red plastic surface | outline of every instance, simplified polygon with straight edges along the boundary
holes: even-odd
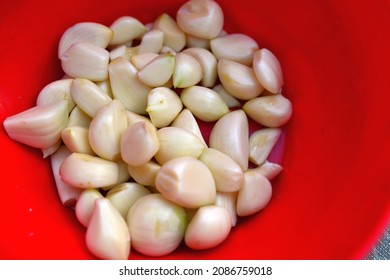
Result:
[[[292,119],[286,128],[286,146],[283,160],[284,172],[273,182],[274,194],[269,206],[256,216],[241,219],[226,241],[215,249],[197,252],[182,248],[164,258],[171,259],[356,259],[363,258],[390,219],[389,135],[390,131],[389,95],[390,37],[390,2],[385,0],[365,1],[346,0],[314,1],[305,0],[287,1],[278,0],[238,1],[219,0],[225,14],[225,28],[229,33],[240,32],[253,36],[260,44],[274,52],[282,64],[285,80],[284,95],[292,101],[294,111]],[[123,0],[105,1],[100,0],[84,1],[69,0],[61,4],[54,1],[7,1],[0,1],[0,60],[1,64],[0,87],[0,123],[8,116],[33,106],[38,93],[46,84],[62,77],[60,63],[56,56],[58,41],[62,33],[73,24],[83,21],[94,21],[109,25],[119,16],[132,15],[147,23],[163,12],[173,15],[183,1],[127,1]],[[85,246],[85,230],[76,220],[73,210],[64,208],[58,199],[48,160],[43,160],[40,151],[15,142],[8,138],[1,125],[0,140],[1,149],[0,244],[0,259],[94,259]],[[135,252],[130,258],[137,259],[145,257]]]

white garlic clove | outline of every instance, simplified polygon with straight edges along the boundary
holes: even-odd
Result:
[[[241,189],[239,190],[237,200],[237,216],[247,216],[252,215],[258,212],[267,206],[272,196],[272,186],[269,180],[258,172],[251,170],[249,170],[244,173],[244,183]]]
[[[147,31],[146,27],[137,19],[133,17],[129,16],[123,16],[116,19],[110,26],[110,27],[114,34],[110,42],[110,45],[120,45],[135,39],[143,34]]]
[[[62,68],[65,73],[71,77],[76,78],[83,78],[88,79],[92,81],[102,81],[108,79],[108,74],[109,52],[103,48],[93,45],[89,43],[80,42],[72,45],[61,57],[61,62]]]
[[[95,82],[96,85],[107,95],[111,98],[113,98],[112,91],[109,79],[107,79],[107,80]]]
[[[161,54],[156,57],[146,65],[138,72],[138,76],[139,80],[148,86],[153,87],[157,87],[162,86],[169,81],[173,73],[175,65],[175,57],[168,53],[166,54]]]
[[[264,89],[262,85],[258,81],[252,68],[247,66],[230,60],[224,59],[220,59],[218,62],[218,76],[221,82],[221,83],[228,93],[237,98],[243,100],[249,100],[254,98],[260,95]]]
[[[109,54],[110,61],[111,61],[119,57],[122,57],[127,58],[127,53],[128,47],[125,46],[125,45],[121,45],[114,48],[110,49]]]
[[[261,96],[248,101],[244,104],[243,109],[249,117],[258,123],[267,127],[280,127],[288,122],[292,114],[292,105],[290,101],[286,98],[280,94],[268,96]]]
[[[61,59],[65,52],[74,44],[80,42],[86,42],[97,46],[102,48],[106,48],[111,40],[113,36],[113,31],[106,26],[98,23],[92,22],[82,22],[74,25],[67,29],[63,34],[61,38],[59,43],[58,54],[58,58]]]
[[[171,126],[181,128],[186,130],[194,134],[199,137],[204,144],[206,147],[207,145],[203,137],[202,133],[200,129],[197,121],[192,113],[189,109],[185,108],[180,112],[171,124]]]
[[[102,259],[121,260],[127,260],[129,256],[131,248],[130,245],[130,234],[126,222],[107,198],[100,198],[95,200],[94,208],[92,216],[86,232],[86,243],[89,250],[96,256]]]
[[[142,185],[147,186],[154,187],[155,185],[155,179],[158,172],[161,167],[159,164],[153,161],[150,161],[145,164],[141,166],[134,166],[128,165],[128,171],[131,177],[138,183]]]
[[[62,79],[50,83],[43,88],[38,95],[36,104],[37,106],[50,103],[55,102],[58,100],[64,100],[68,101],[68,112],[71,112],[75,106],[76,105],[71,96],[70,91],[71,84],[73,80],[74,79]]]
[[[6,131],[10,138],[21,143],[37,148],[44,149],[49,148],[57,143],[61,138],[61,131],[66,127],[68,120],[68,101],[64,100],[59,100],[55,102],[33,107],[24,111],[8,117],[4,120],[3,124]]]
[[[214,205],[210,205],[208,206],[204,206],[198,209],[188,225],[185,236],[185,243],[189,248],[197,250],[202,250],[209,249],[215,247],[223,242],[228,236],[230,232],[232,227],[230,217],[227,210],[225,208]]]
[[[281,134],[281,128],[264,128],[253,132],[249,139],[249,160],[257,165],[260,165],[264,163],[271,152],[274,146],[278,140]]]
[[[78,190],[82,191],[77,202],[75,206],[75,212],[77,220],[84,226],[87,227],[91,219],[94,208],[95,200],[99,198],[103,198],[103,196],[99,191],[99,190],[92,188],[88,188],[90,189],[78,189]]]
[[[163,45],[167,46],[171,48],[176,52],[180,51],[185,47],[186,43],[186,38],[185,34],[179,27],[176,22],[171,16],[166,13],[161,15],[154,21],[153,26],[154,29],[161,30],[164,34],[164,38]]]
[[[95,153],[92,148],[89,141],[89,129],[85,127],[79,126],[69,126],[65,128],[64,128],[61,134],[62,140],[66,147],[72,152],[82,153],[84,154],[95,155]]]
[[[264,176],[269,180],[272,180],[282,172],[283,168],[280,164],[270,162],[266,160],[264,163],[257,167],[252,169],[254,171],[258,172]]]
[[[76,105],[69,115],[68,125],[66,126],[74,126],[89,127],[90,123],[92,120],[92,118],[83,111]]]
[[[252,38],[244,34],[237,33],[235,34],[231,34],[213,39],[210,43],[210,47],[212,52],[218,60],[223,59],[227,59],[242,64],[249,66],[252,66],[254,54],[259,48],[257,42]]]
[[[225,90],[223,86],[220,84],[216,84],[212,89],[219,94],[229,108],[233,108],[241,106],[241,104],[239,100],[238,100]]]
[[[216,123],[211,131],[209,141],[209,147],[216,149],[224,153],[234,160],[240,166],[243,171],[247,171],[248,167],[249,143],[248,137],[249,133],[248,120],[246,115],[243,110],[239,109],[240,110],[233,111],[225,115],[220,119]]]
[[[60,175],[62,180],[66,183],[74,187],[83,188],[99,188],[111,185],[116,184],[118,180],[119,168],[117,163],[103,159],[98,157],[85,154],[73,153],[65,159],[60,168]]]
[[[202,86],[207,87],[212,87],[215,85],[217,78],[217,60],[213,54],[209,51],[205,49],[201,48],[188,48],[184,50],[183,51],[183,52],[191,55],[198,61],[201,66],[203,75],[201,80],[200,82]]]
[[[176,88],[184,88],[189,87],[195,85],[201,81],[203,72],[202,73],[202,68],[198,61],[192,56],[183,52],[181,52],[176,54],[175,59],[175,68],[173,74],[173,86]]]
[[[218,3],[212,0],[191,0],[193,1],[188,1],[180,7],[178,11],[176,16],[177,22],[181,29],[192,36],[196,36],[200,38],[211,39],[217,37],[221,32],[223,28],[224,21],[224,17],[223,12],[221,8]]]
[[[130,58],[130,62],[138,69],[136,70],[140,70],[155,58],[159,55],[156,53],[140,53],[135,55]]]
[[[189,109],[198,119],[208,122],[212,122],[217,120],[229,112],[229,108],[219,95],[214,91],[206,87],[198,86],[192,86],[182,90],[180,97],[185,107]]]
[[[217,192],[216,200],[215,201],[215,205],[218,206],[222,207],[226,209],[230,217],[232,227],[235,227],[238,219],[236,211],[236,207],[238,192]]]
[[[138,47],[138,54],[149,53],[154,53],[158,54],[162,48],[164,43],[164,33],[160,30],[154,29],[145,33],[142,37],[140,45]]]

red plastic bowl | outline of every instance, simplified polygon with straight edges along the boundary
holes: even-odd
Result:
[[[229,33],[238,32],[248,34],[257,40],[261,46],[272,50],[281,61],[285,79],[284,95],[293,102],[293,116],[286,128],[286,147],[283,161],[284,171],[273,183],[274,193],[272,200],[266,209],[257,215],[241,220],[226,241],[215,249],[197,252],[181,248],[165,258],[178,259],[356,259],[363,258],[390,220],[390,178],[388,169],[390,128],[389,106],[390,26],[390,2],[385,0],[365,1],[346,0],[312,1],[307,0],[285,1],[280,0],[238,1],[219,0],[225,14],[225,28]],[[46,84],[62,77],[60,63],[56,56],[59,37],[69,26],[82,21],[94,21],[109,25],[121,15],[132,15],[147,23],[165,11],[173,15],[184,1],[127,1],[123,0],[107,1],[98,0],[90,1],[69,0],[60,5],[54,1],[9,1],[0,2],[0,60],[1,64],[0,87],[0,120],[33,106],[38,93]],[[43,160],[40,151],[12,141],[1,126],[1,203],[0,259],[90,259],[95,257],[88,252],[85,243],[85,229],[77,222],[73,210],[64,208],[58,199],[48,160]],[[130,258],[145,258],[135,252]]]

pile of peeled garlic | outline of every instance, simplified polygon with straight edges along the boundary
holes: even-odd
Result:
[[[279,61],[269,50],[259,47],[255,40],[245,34],[229,34],[223,30],[224,17],[220,6],[213,0],[192,0],[183,4],[177,11],[176,20],[165,12],[152,23],[144,24],[131,16],[120,17],[108,27],[98,23],[84,22],[76,24],[65,31],[59,43],[58,55],[66,76],[45,86],[39,94],[36,106],[6,119],[3,126],[12,139],[42,150],[44,157],[50,157],[53,172],[59,196],[63,205],[73,207],[78,221],[86,227],[86,242],[89,249],[96,257],[104,259],[128,259],[131,248],[147,256],[162,256],[170,253],[183,243],[190,248],[197,250],[212,248],[224,241],[237,222],[237,217],[251,215],[263,209],[271,199],[272,191],[271,180],[281,172],[283,166],[266,160],[281,135],[281,128],[289,119],[292,113],[291,102],[282,95],[283,77]],[[207,141],[203,137],[197,120],[214,124]],[[262,128],[250,134],[248,123],[249,118]]]

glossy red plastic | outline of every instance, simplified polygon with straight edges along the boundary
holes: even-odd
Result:
[[[273,183],[274,193],[270,204],[259,214],[240,220],[226,241],[216,248],[204,251],[192,251],[183,247],[162,259],[361,259],[369,251],[390,220],[390,182],[389,161],[390,111],[389,78],[390,56],[390,2],[385,0],[363,1],[347,0],[311,1],[307,0],[285,1],[281,0],[237,1],[219,0],[225,15],[225,30],[230,33],[245,33],[256,39],[261,47],[269,48],[280,59],[285,77],[284,95],[292,101],[294,113],[286,129],[286,146],[282,163],[284,171]],[[0,1],[0,61],[1,65],[0,86],[0,123],[8,116],[33,107],[38,92],[47,84],[63,76],[57,55],[58,42],[62,33],[73,24],[84,21],[93,21],[109,25],[119,16],[128,15],[135,16],[147,24],[165,11],[173,16],[183,1],[73,0],[62,2],[40,0],[34,1]],[[63,207],[58,199],[48,159],[44,160],[40,151],[12,141],[1,125],[0,140],[1,149],[0,244],[0,259],[94,259],[85,246],[85,229],[77,222],[73,210]],[[132,259],[150,259],[133,251]]]

